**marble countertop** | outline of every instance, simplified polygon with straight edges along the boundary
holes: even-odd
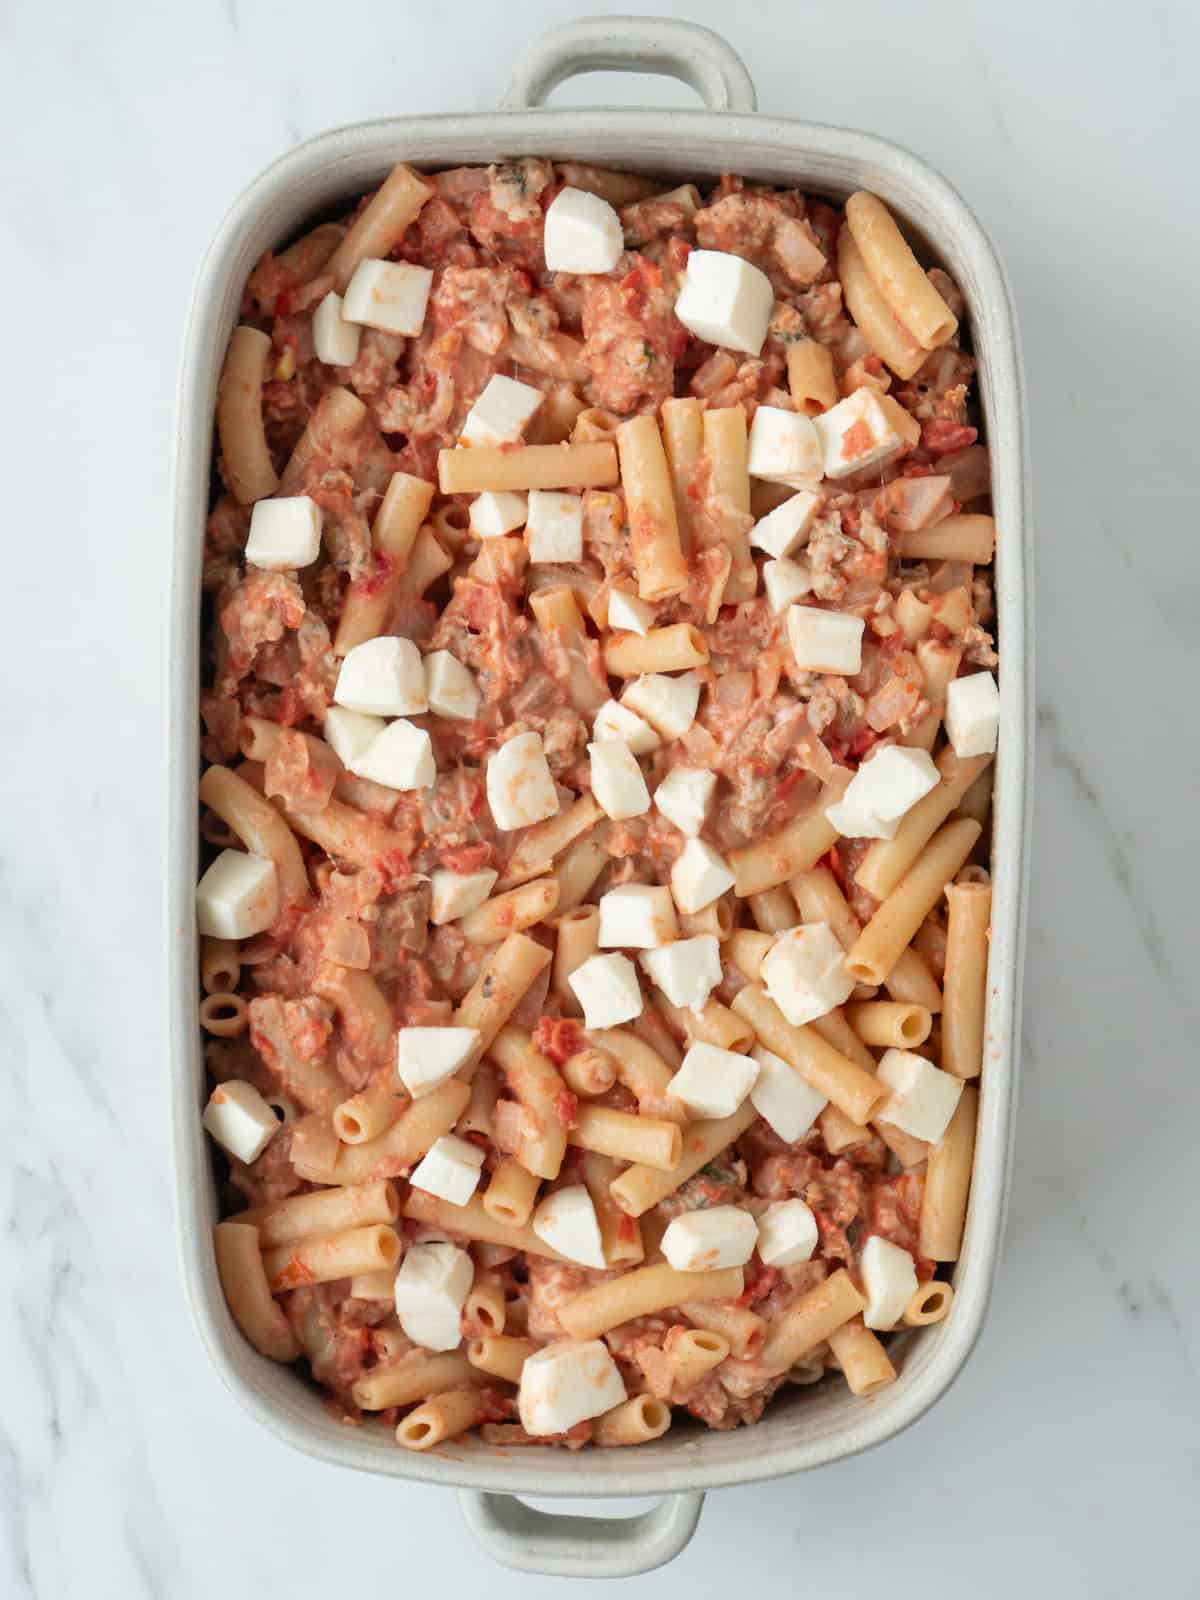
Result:
[[[725,1594],[736,1584],[842,1596],[1200,1594],[1196,1182],[1196,924],[1200,571],[1194,501],[1197,342],[1194,66],[1200,14],[1177,0],[1145,0],[1136,13],[1043,0],[831,4],[760,0],[750,20],[708,0],[687,13],[726,32],[750,65],[764,110],[862,126],[911,146],[951,177],[991,230],[1012,274],[1028,365],[1039,574],[1039,758],[1022,1101],[1008,1238],[989,1327],[960,1382],[924,1422],[877,1452],[798,1479],[711,1495],[694,1543],[668,1570],[629,1583],[628,1594]],[[474,1586],[500,1597],[559,1592],[566,1583],[504,1573],[474,1548],[445,1492],[342,1473],[290,1454],[237,1410],[206,1363],[183,1300],[171,1219],[161,938],[168,496],[177,361],[194,268],[229,200],[257,169],[298,139],[338,123],[396,112],[490,107],[502,92],[513,42],[578,12],[560,0],[527,0],[518,26],[476,0],[452,8],[205,0],[183,7],[64,3],[7,7],[0,67],[6,305],[4,612],[11,691],[0,714],[0,1114],[2,1118],[0,1302],[0,1592],[9,1600],[234,1600]],[[651,85],[626,79],[601,85],[604,99],[638,104]],[[378,1528],[350,1558],[337,1528]],[[688,90],[654,85],[659,101],[690,104]],[[560,98],[581,105],[598,87],[575,82]]]

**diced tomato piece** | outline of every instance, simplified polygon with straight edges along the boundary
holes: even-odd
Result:
[[[587,1039],[580,1024],[573,1019],[541,1016],[536,1023],[532,1033],[534,1047],[556,1064],[560,1066],[570,1057],[586,1047]]]
[[[978,437],[976,428],[942,419],[932,419],[921,426],[920,446],[934,456],[952,453],[975,443]]]

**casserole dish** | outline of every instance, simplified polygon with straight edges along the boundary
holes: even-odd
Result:
[[[518,62],[503,112],[391,119],[320,135],[277,162],[246,191],[223,224],[202,269],[187,336],[176,459],[168,895],[175,1136],[184,1272],[202,1338],[222,1377],[246,1407],[290,1445],[340,1465],[459,1487],[469,1525],[498,1559],[525,1570],[580,1576],[620,1576],[646,1570],[678,1554],[696,1526],[705,1489],[784,1475],[854,1453],[892,1436],[927,1410],[960,1371],[981,1328],[1000,1243],[1013,1121],[1026,857],[1032,671],[1025,631],[1028,536],[1018,353],[1005,277],[982,230],[951,188],[914,157],[874,137],[754,114],[754,89],[739,58],[717,36],[690,24],[635,17],[577,21],[544,37]],[[315,1388],[261,1357],[241,1338],[222,1299],[210,1243],[217,1197],[199,1118],[205,1078],[196,1025],[194,909],[198,744],[199,579],[211,466],[211,425],[222,355],[248,273],[263,251],[379,181],[398,159],[432,169],[502,155],[591,161],[675,180],[737,171],[749,179],[785,183],[840,199],[862,187],[882,196],[932,258],[945,264],[966,297],[979,367],[979,390],[992,457],[994,510],[1001,534],[996,559],[996,600],[1005,656],[993,831],[994,893],[984,1077],[970,1212],[951,1318],[918,1336],[905,1332],[891,1348],[901,1369],[899,1381],[869,1403],[825,1386],[782,1398],[756,1431],[703,1435],[685,1430],[621,1456],[599,1451],[575,1456],[541,1447],[513,1453],[462,1439],[424,1456],[396,1450],[383,1428],[348,1429],[328,1415]],[[708,110],[540,110],[553,86],[573,73],[612,68],[669,73],[696,87]],[[623,1496],[640,1491],[667,1495],[660,1507],[632,1521],[559,1518],[532,1511],[513,1495]]]

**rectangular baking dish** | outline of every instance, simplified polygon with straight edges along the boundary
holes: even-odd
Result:
[[[677,1554],[695,1529],[705,1489],[778,1477],[842,1458],[888,1439],[926,1412],[959,1373],[982,1327],[1001,1240],[1015,1105],[1031,763],[1032,659],[1026,624],[1030,560],[1019,353],[1005,275],[982,228],[953,189],[919,159],[884,140],[853,131],[755,114],[754,89],[739,57],[719,37],[690,23],[613,16],[572,22],[537,41],[517,64],[504,111],[386,119],[326,133],[296,148],[264,172],[238,200],[217,234],[200,274],[187,335],[178,420],[171,613],[169,811],[167,886],[171,1055],[180,1236],[185,1277],[201,1338],[224,1381],[247,1409],[286,1443],[326,1461],[394,1477],[459,1487],[469,1525],[500,1561],[534,1572],[613,1577],[650,1569]],[[971,1205],[952,1314],[945,1323],[899,1336],[892,1348],[900,1379],[873,1400],[854,1399],[841,1385],[781,1394],[756,1427],[723,1434],[682,1426],[655,1443],[624,1451],[502,1450],[463,1440],[425,1455],[399,1450],[384,1427],[347,1428],[327,1415],[314,1386],[258,1355],[237,1332],[222,1298],[209,1239],[217,1195],[200,1121],[205,1079],[197,1025],[193,890],[197,875],[198,684],[200,563],[209,495],[214,402],[221,361],[245,279],[264,250],[298,233],[317,215],[374,187],[397,160],[433,168],[528,154],[582,160],[679,180],[731,172],[840,199],[860,187],[879,193],[929,255],[945,265],[966,295],[993,468],[1002,721],[994,809],[994,893],[985,1068]],[[708,110],[540,109],[558,81],[599,68],[673,74],[694,86]],[[666,1495],[657,1509],[632,1520],[550,1517],[511,1497],[518,1493],[551,1496]]]

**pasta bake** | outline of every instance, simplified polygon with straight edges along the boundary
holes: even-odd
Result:
[[[415,1451],[476,1429],[487,1444],[615,1447],[660,1437],[680,1414],[721,1430],[756,1421],[780,1387],[840,1381],[865,1397],[896,1379],[892,1333],[953,1315],[951,1272],[965,1229],[983,1054],[990,896],[987,839],[999,710],[990,569],[995,537],[959,289],[941,268],[922,266],[882,201],[867,192],[833,203],[728,177],[704,187],[527,158],[422,175],[402,163],[352,211],[262,258],[248,281],[221,377],[205,567],[200,1010],[212,1091],[203,1115],[226,1176],[215,1256],[231,1314],[262,1355],[307,1366],[349,1423],[380,1417]]]

